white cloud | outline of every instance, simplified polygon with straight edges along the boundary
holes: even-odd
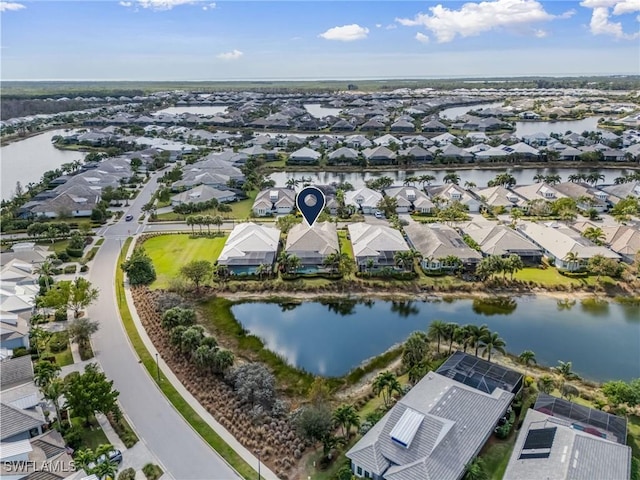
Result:
[[[221,53],[217,55],[217,58],[224,60],[237,60],[241,57],[243,56],[243,52],[240,51],[236,49],[233,50],[233,51]]]
[[[125,7],[130,7],[132,6],[132,2],[126,1],[121,1],[120,0],[119,5]]]
[[[197,3],[193,0],[137,0],[137,4],[141,7],[146,9],[150,9],[160,11],[170,10],[175,7],[180,5],[191,4]]]
[[[510,28],[550,21],[559,18],[567,18],[575,13],[571,11],[559,16],[555,16],[545,11],[544,7],[536,0],[492,0],[479,3],[466,3],[458,10],[449,9],[441,4],[430,8],[430,14],[419,13],[413,18],[396,18],[397,22],[405,26],[422,26],[433,32],[439,43],[451,42],[456,36],[467,37],[500,28]]]
[[[397,28],[397,25],[395,24],[390,24],[385,27],[386,30],[393,30]]]
[[[621,15],[640,11],[640,0],[585,0],[580,3],[581,6],[592,9],[592,15],[589,26],[590,30],[593,35],[602,35],[611,36],[618,39],[623,39],[632,40],[640,38],[640,32],[636,32],[632,34],[628,34],[624,32],[621,22],[612,22],[610,18],[611,11],[608,9],[613,8],[613,15]]]
[[[216,3],[211,3],[207,5],[205,5],[201,8],[205,11],[210,10],[212,10],[216,8]]]
[[[381,28],[382,26],[382,24],[378,23],[379,24],[375,24],[376,29],[377,28]]]
[[[549,32],[541,29],[534,29],[533,34],[538,38],[546,38],[549,34]]]
[[[346,41],[353,41],[367,38],[369,32],[368,28],[359,26],[358,24],[351,24],[349,25],[339,26],[331,28],[318,36],[327,40]]]
[[[7,2],[1,1],[0,4],[0,12],[9,11],[15,11],[20,10],[26,8],[25,5],[19,3],[11,2]]]
[[[416,32],[415,39],[418,41],[422,43],[429,43],[430,40],[428,36],[420,32],[418,32],[417,34]]]

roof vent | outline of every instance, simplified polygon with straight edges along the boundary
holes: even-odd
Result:
[[[407,408],[390,433],[391,440],[404,447],[405,448],[409,448],[414,437],[425,416],[411,409]]]

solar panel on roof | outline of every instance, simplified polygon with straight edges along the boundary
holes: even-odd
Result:
[[[551,448],[555,435],[556,431],[556,427],[550,427],[552,428],[547,428],[532,430],[529,431],[524,445],[523,450],[542,449]]]
[[[519,457],[519,459],[538,459],[547,458],[550,456],[550,452],[540,452],[536,453],[522,453]]]

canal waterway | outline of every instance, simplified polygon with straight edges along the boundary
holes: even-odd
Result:
[[[396,184],[402,184],[407,176],[419,176],[429,174],[437,177],[432,183],[441,184],[448,171],[442,170],[433,170],[422,169],[413,171],[394,170],[370,172],[279,172],[271,173],[268,177],[274,180],[278,186],[285,186],[288,179],[293,178],[300,180],[311,178],[311,183],[323,185],[334,183],[349,182],[356,188],[364,186],[367,180],[383,176],[387,176],[393,179]],[[522,168],[514,167],[510,168],[498,167],[491,169],[473,169],[465,170],[452,166],[450,170],[455,171],[461,178],[460,185],[464,186],[465,182],[473,182],[479,187],[483,187],[498,174],[507,172],[513,175],[519,185],[530,184],[534,183],[533,177],[539,174],[547,175],[552,174],[559,174],[563,181],[567,181],[569,175],[579,173],[589,172],[590,168]],[[600,168],[599,172],[605,175],[604,183],[612,184],[615,178],[631,171],[627,169],[614,168],[610,169]]]
[[[243,327],[263,340],[267,348],[283,356],[290,364],[324,376],[341,376],[371,358],[404,341],[411,332],[418,330],[426,331],[432,321],[437,319],[447,322],[486,324],[506,341],[508,351],[517,355],[524,350],[533,350],[540,365],[555,366],[559,360],[573,362],[574,371],[585,378],[596,381],[619,379],[627,380],[640,377],[640,307],[611,303],[593,308],[577,302],[572,308],[562,309],[555,299],[534,296],[515,299],[515,303],[501,314],[477,300],[392,302],[379,300],[364,303],[346,301],[335,303],[307,302],[299,304],[257,303],[242,303],[232,306],[232,312]]]
[[[86,153],[77,151],[59,150],[54,147],[50,139],[57,135],[69,135],[68,131],[60,129],[50,131],[19,141],[14,142],[0,148],[0,161],[1,193],[2,199],[10,199],[15,192],[16,181],[20,181],[23,187],[32,182],[39,182],[44,172],[58,168],[63,164],[84,159]]]

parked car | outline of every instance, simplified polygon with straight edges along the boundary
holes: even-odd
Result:
[[[133,215],[129,214],[125,216],[125,221],[128,221],[126,222],[133,220]]]
[[[375,218],[381,219],[385,217],[384,216],[383,212],[379,211],[376,211],[374,214]]]
[[[121,451],[117,449],[113,449],[106,455],[104,454],[97,458],[96,463],[92,462],[87,465],[87,469],[91,470],[96,467],[96,465],[109,461],[109,462],[119,464],[121,463],[123,459]]]

